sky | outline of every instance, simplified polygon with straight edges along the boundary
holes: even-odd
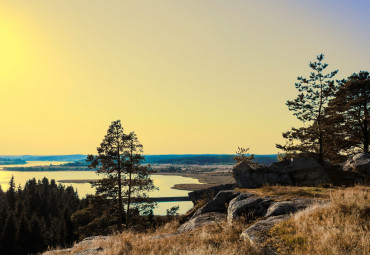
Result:
[[[322,1],[284,0],[244,1],[194,0],[181,1],[67,0],[62,1],[38,0],[28,1],[0,0],[0,155],[46,155],[82,153],[95,153],[111,122],[120,118],[127,132],[135,131],[143,145],[145,154],[193,154],[208,153],[233,154],[238,147],[249,147],[252,154],[277,154],[276,143],[283,143],[282,132],[302,125],[288,110],[285,102],[298,94],[294,86],[297,76],[309,76],[309,62],[315,60],[316,55],[324,52],[329,71],[339,69],[338,79],[363,70],[370,70],[370,0],[349,1],[333,0]]]

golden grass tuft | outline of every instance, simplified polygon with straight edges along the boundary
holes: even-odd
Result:
[[[259,196],[278,196],[284,199],[297,198],[297,197],[306,198],[311,198],[330,199],[330,193],[338,189],[333,187],[330,188],[326,187],[304,187],[292,186],[270,185],[266,184],[260,188],[252,189],[237,189],[237,191],[255,194]]]
[[[271,237],[268,243],[276,248],[279,254],[354,254],[370,254],[370,200],[369,195],[370,187],[360,186],[355,186],[357,187],[340,190],[331,193],[330,198],[331,204],[314,210],[309,208],[296,214],[289,220],[276,225],[270,232]]]

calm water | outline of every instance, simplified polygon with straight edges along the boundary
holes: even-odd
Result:
[[[99,176],[93,171],[56,171],[34,172],[5,171],[1,171],[1,168],[5,166],[0,166],[0,183],[1,186],[4,191],[8,190],[10,180],[13,174],[15,180],[16,186],[20,185],[23,187],[27,180],[34,178],[37,180],[47,177],[49,180],[54,179],[58,182],[60,180],[70,180],[93,179],[99,179]],[[149,194],[152,197],[164,197],[183,196],[187,196],[189,191],[171,189],[175,184],[194,183],[198,183],[200,182],[196,179],[185,177],[177,176],[157,175],[153,175],[152,178],[155,186],[160,189]],[[166,210],[173,206],[180,205],[179,213],[184,213],[192,207],[192,202],[166,202],[158,203],[158,207],[154,211],[155,214],[160,215],[166,214]],[[80,197],[84,197],[88,194],[94,194],[95,192],[89,183],[61,183],[66,186],[72,186],[77,190]],[[46,161],[31,161],[24,165],[16,165],[19,166],[30,166],[51,165],[49,164],[58,165],[62,164],[66,162]]]

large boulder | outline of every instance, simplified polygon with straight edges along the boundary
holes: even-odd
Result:
[[[225,221],[226,219],[226,214],[223,213],[211,212],[209,213],[202,214],[196,217],[191,219],[188,221],[184,223],[178,228],[177,233],[184,233],[203,226],[208,225],[215,223],[219,223]]]
[[[244,231],[242,232],[241,237],[242,239],[247,240],[256,248],[262,252],[264,254],[276,254],[276,252],[273,248],[273,247],[263,245],[266,239],[267,239],[267,235],[266,235],[272,227],[281,222],[288,219],[291,216],[287,214],[283,215],[270,217],[264,220],[259,221],[248,228]]]
[[[329,177],[326,169],[331,167],[329,162],[320,163],[319,161],[314,158],[297,157],[286,161],[273,163],[269,167],[269,172],[276,172],[289,174],[290,177],[294,185],[303,186],[314,186],[325,183],[329,181]]]
[[[356,154],[352,159],[353,160],[348,160],[343,167],[343,171],[359,172],[363,174],[370,174],[370,154],[366,153],[358,153],[360,154]]]
[[[286,201],[276,202],[274,203],[269,207],[265,216],[266,217],[276,216],[281,215],[293,213],[298,211],[303,210],[310,206],[316,202],[316,200],[312,199],[297,199],[293,201]]]
[[[262,216],[266,213],[269,206],[273,201],[267,198],[254,198],[252,194],[241,194],[229,202],[228,212],[227,219],[230,224],[238,218],[238,217],[243,216],[252,218],[258,216]]]
[[[227,205],[230,201],[231,200],[240,194],[241,193],[233,190],[224,190],[219,192],[218,193],[210,202],[209,202],[205,205],[199,209],[193,214],[192,218],[194,218],[202,214],[210,212],[215,212],[226,213],[227,209]]]
[[[234,177],[238,186],[242,188],[255,188],[265,184],[276,185],[274,184],[283,185],[314,186],[324,183],[329,182],[329,177],[326,169],[331,167],[328,162],[321,163],[313,158],[296,157],[289,160],[280,162],[276,162],[267,167],[266,166],[254,167],[249,166],[246,161],[241,162],[233,168]]]
[[[226,190],[231,190],[235,188],[237,184],[233,183],[229,183],[231,184],[226,184],[214,186],[206,189],[202,189],[194,191],[188,193],[188,195],[190,199],[193,203],[195,205],[198,201],[199,200],[206,198],[214,197],[219,191]]]
[[[275,172],[270,172],[268,167],[263,166],[257,167],[252,168],[246,161],[242,161],[233,168],[233,175],[235,179],[237,186],[243,188],[256,188],[265,184],[274,184],[291,185],[292,181],[288,174]]]

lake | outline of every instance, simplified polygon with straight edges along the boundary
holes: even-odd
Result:
[[[58,183],[59,180],[70,180],[93,179],[99,179],[100,177],[93,171],[37,171],[33,172],[27,171],[28,172],[12,171],[2,171],[2,167],[12,167],[8,165],[6,166],[0,166],[0,184],[4,192],[9,188],[9,181],[13,175],[17,187],[19,185],[23,186],[28,180],[34,178],[37,180],[42,179],[46,176],[49,180],[54,179]],[[199,184],[200,182],[196,179],[180,176],[158,175],[151,175],[155,186],[160,189],[149,193],[149,197],[164,197],[187,196],[189,191],[173,189],[171,188],[176,184],[183,184],[187,183],[192,184]],[[155,215],[166,215],[166,210],[173,206],[180,205],[179,214],[184,213],[194,206],[191,201],[187,201],[183,202],[160,202],[154,212]],[[94,194],[95,192],[89,183],[77,183],[65,184],[61,183],[66,186],[73,186],[77,191],[80,198],[84,197],[88,194]],[[18,167],[40,166],[59,165],[66,163],[67,162],[47,161],[30,161],[23,165],[14,165]]]

